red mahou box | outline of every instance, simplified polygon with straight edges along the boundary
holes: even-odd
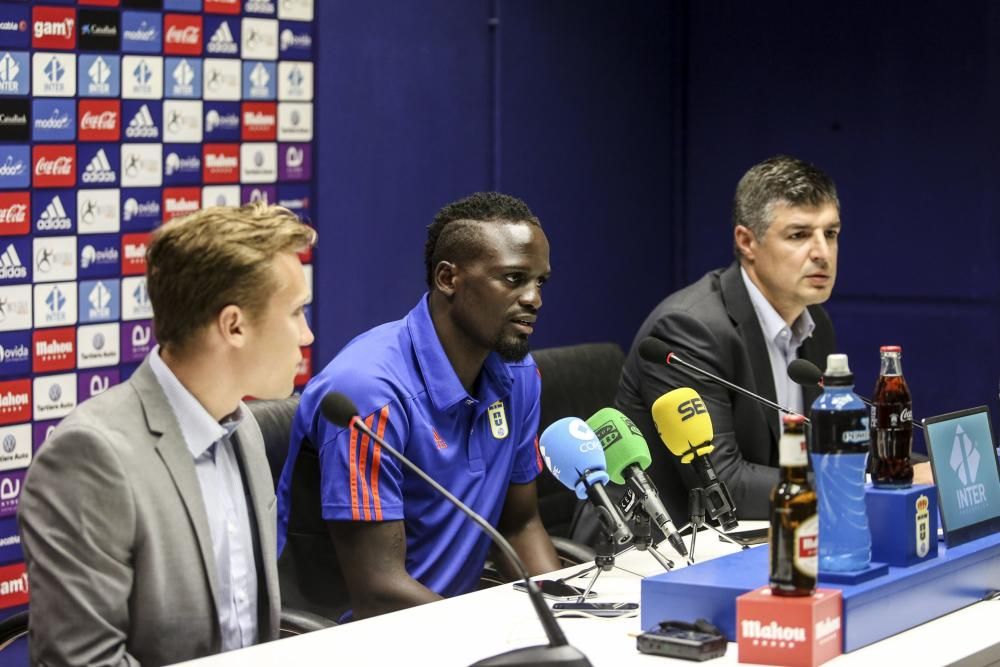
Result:
[[[795,597],[773,596],[768,585],[737,597],[736,626],[739,662],[796,667],[814,667],[842,654],[842,601],[840,589],[818,589],[813,596]]]

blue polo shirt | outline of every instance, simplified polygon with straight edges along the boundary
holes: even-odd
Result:
[[[481,373],[476,396],[468,395],[451,365],[433,327],[426,294],[404,319],[377,327],[353,339],[305,389],[294,420],[289,454],[278,486],[278,550],[283,549],[288,522],[291,477],[303,439],[315,444],[320,460],[322,517],[326,520],[381,521],[404,520],[407,543],[406,568],[410,575],[433,591],[447,597],[475,590],[492,541],[466,516],[366,436],[330,423],[321,416],[319,404],[329,390],[344,393],[354,401],[367,425],[495,527],[499,521],[509,484],[531,482],[543,466],[537,447],[540,381],[536,366],[529,355],[522,362],[506,363],[495,352],[488,355]]]

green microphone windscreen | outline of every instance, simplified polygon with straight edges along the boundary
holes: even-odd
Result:
[[[607,463],[607,471],[611,480],[617,484],[625,484],[622,471],[632,464],[637,464],[644,470],[650,465],[651,461],[649,450],[640,430],[629,418],[619,411],[609,407],[600,410],[588,419],[587,423],[599,438],[603,447]]]

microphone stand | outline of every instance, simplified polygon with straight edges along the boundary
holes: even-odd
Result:
[[[690,523],[678,530],[682,530],[690,526],[692,530],[688,559],[688,564],[694,564],[696,541],[697,534],[703,525],[714,531],[724,540],[738,546],[743,550],[749,549],[749,545],[741,545],[728,536],[725,532],[721,531],[710,523],[705,523],[705,504],[704,489],[696,487],[690,490],[689,495]]]

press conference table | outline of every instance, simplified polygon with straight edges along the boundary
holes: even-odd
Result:
[[[527,596],[506,585],[354,623],[182,664],[201,667],[297,667],[301,665],[383,666],[417,664],[440,666],[467,665],[483,658],[523,646],[547,643]],[[968,666],[1000,664],[1000,600],[980,602],[890,638],[824,663],[836,667],[855,665],[933,666],[954,665]],[[625,619],[563,619],[559,621],[571,644],[581,650],[594,666],[646,665],[691,665],[695,663],[638,653],[634,636],[640,631],[639,616]],[[617,556],[615,570],[602,573],[594,586],[598,601],[639,602],[640,578],[664,571],[650,554],[633,551]],[[698,536],[696,557],[701,561],[736,551],[737,547],[721,542],[715,534],[703,532]],[[736,643],[730,643],[726,655],[706,663],[712,665],[738,665]],[[740,529],[764,526],[765,522],[743,522]],[[661,552],[683,566],[666,544]],[[583,569],[578,565],[551,576],[565,575]]]

